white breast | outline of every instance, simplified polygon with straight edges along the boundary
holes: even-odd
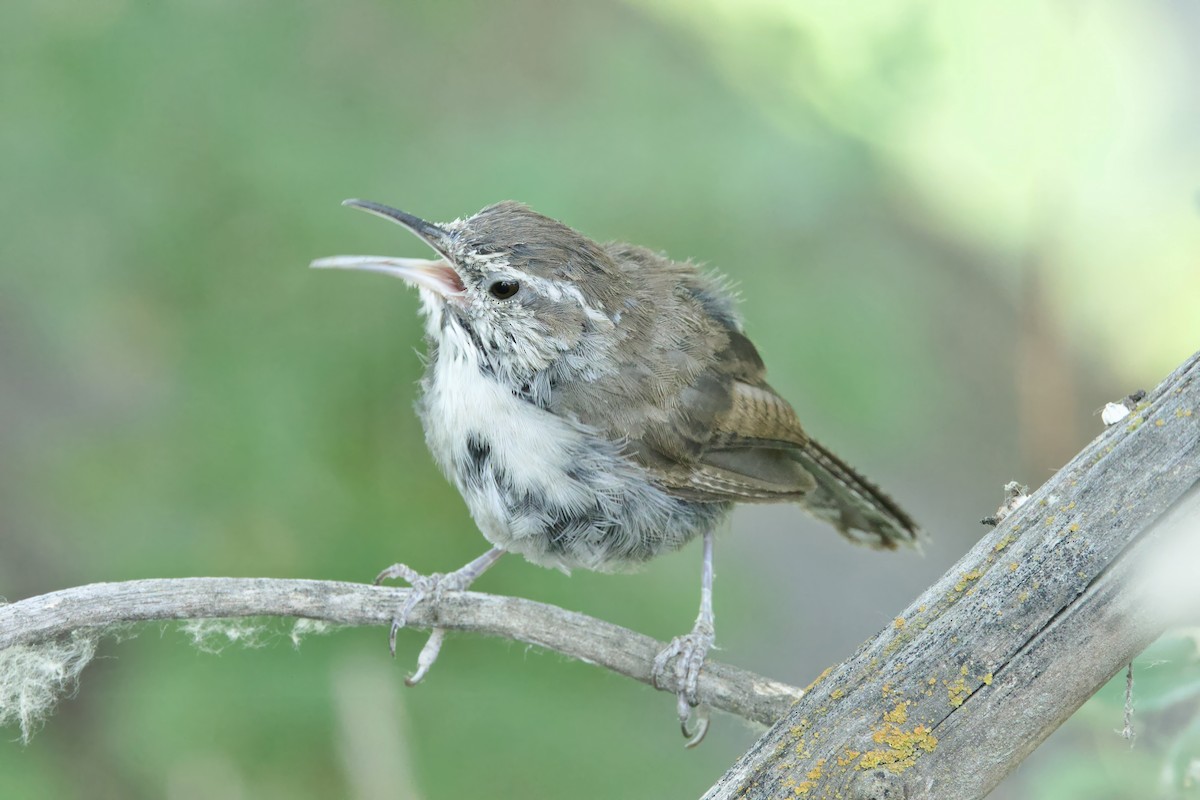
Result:
[[[584,509],[595,505],[595,493],[589,486],[569,476],[578,469],[580,452],[589,448],[587,431],[516,396],[506,387],[480,370],[474,346],[468,341],[455,341],[457,330],[451,325],[444,333],[438,355],[427,378],[422,414],[428,445],[439,465],[463,494],[485,536],[500,547],[513,548],[513,539],[525,532],[513,528],[509,505],[493,487],[468,486],[464,481],[462,465],[470,461],[468,444],[472,436],[490,448],[490,467],[502,472],[514,493],[542,497],[548,504],[565,509]]]
[[[700,504],[674,498],[656,486],[644,469],[622,453],[622,445],[571,419],[563,418],[513,394],[512,389],[481,367],[479,350],[468,334],[453,323],[440,327],[438,316],[430,314],[429,333],[439,342],[423,384],[424,394],[420,408],[429,448],[443,471],[462,493],[477,525],[489,541],[541,565],[568,570],[575,567],[606,571],[629,568],[659,553],[675,549],[715,523],[728,504]]]
[[[579,451],[582,435],[579,430],[558,417],[519,398],[495,380],[482,374],[476,365],[461,357],[449,357],[444,351],[434,369],[427,396],[426,429],[428,443],[438,461],[444,465],[452,464],[455,458],[466,458],[467,435],[476,435],[486,441],[492,452],[492,459],[518,484],[549,484],[560,478],[570,467],[571,453]]]

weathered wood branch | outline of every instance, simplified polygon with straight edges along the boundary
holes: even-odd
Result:
[[[408,589],[328,581],[243,578],[181,578],[93,584],[37,596],[0,607],[0,656],[7,647],[36,646],[79,631],[100,630],[127,623],[160,620],[226,619],[262,616],[295,617],[349,626],[388,625],[408,596]],[[653,659],[667,645],[644,635],[592,617],[529,600],[470,592],[446,593],[439,603],[420,602],[409,615],[409,628],[438,627],[510,639],[554,651],[602,667],[651,685],[650,671]],[[797,688],[727,665],[709,661],[701,676],[699,691],[703,703],[764,725],[772,724],[802,692]],[[673,672],[663,689],[677,692]]]
[[[943,577],[896,617],[894,624],[829,673],[746,753],[709,792],[706,798],[839,798],[843,800],[922,798],[953,800],[982,797],[1111,677],[1181,616],[1196,613],[1200,543],[1200,356],[1188,360],[1126,418],[1108,429],[984,538]]]
[[[798,796],[816,798],[976,798],[984,795],[1111,676],[1183,614],[1195,615],[1200,599],[1195,569],[1200,553],[1200,353],[1178,369],[1129,418],[1108,429],[897,617],[895,623],[829,674],[789,710],[800,690],[720,663],[706,663],[699,690],[704,703],[774,727],[710,790],[709,798]],[[323,581],[196,578],[99,584],[70,589],[0,606],[0,662],[7,648],[34,647],[80,632],[146,620],[287,616],[346,625],[387,625],[408,590]],[[563,653],[650,684],[650,664],[664,643],[599,620],[527,600],[472,593],[450,593],[437,605],[420,603],[409,617],[412,627],[440,627],[508,638]]]

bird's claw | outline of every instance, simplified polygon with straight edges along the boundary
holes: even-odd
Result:
[[[685,747],[694,747],[702,741],[707,731],[709,723],[708,709],[699,703],[699,676],[706,657],[714,642],[714,633],[711,625],[699,621],[689,634],[675,637],[667,647],[656,656],[651,671],[651,678],[656,688],[664,688],[671,683],[666,680],[669,666],[674,663],[673,674],[677,697],[677,710],[683,735],[688,739]],[[689,721],[695,719],[696,725],[695,730],[689,730]]]
[[[422,681],[437,659],[446,634],[446,628],[433,628],[426,643],[418,655],[417,664],[417,670],[411,675],[405,678],[405,684],[411,687]]]
[[[377,586],[385,580],[398,579],[408,583],[411,589],[405,602],[397,615],[393,618],[389,634],[389,648],[391,655],[395,657],[398,630],[406,626],[412,610],[423,601],[432,600],[435,604],[439,602],[444,591],[458,591],[469,585],[469,581],[463,581],[462,576],[456,573],[422,575],[406,565],[397,563],[380,572],[374,582]],[[416,671],[404,680],[407,685],[412,686],[423,680],[437,659],[446,634],[445,628],[432,627],[429,638],[418,656]]]
[[[505,553],[500,547],[495,547],[452,573],[423,575],[404,564],[396,563],[380,572],[374,581],[376,585],[388,579],[400,579],[408,583],[412,588],[398,614],[393,618],[389,636],[389,646],[392,657],[396,656],[396,639],[398,631],[407,625],[409,615],[418,604],[427,599],[434,603],[435,611],[445,591],[464,591],[482,574],[492,566]],[[405,680],[411,686],[421,681],[435,662],[445,638],[446,630],[433,624],[430,636],[420,653],[416,672]]]

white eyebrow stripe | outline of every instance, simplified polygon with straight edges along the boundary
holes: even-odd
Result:
[[[527,275],[523,278],[539,293],[553,300],[574,299],[580,306],[588,318],[595,322],[605,323],[610,326],[614,324],[612,319],[608,315],[589,304],[580,289],[569,282],[543,278],[537,276]]]
[[[552,300],[560,301],[569,297],[575,300],[590,320],[611,327],[615,326],[615,321],[607,314],[591,305],[578,287],[569,282],[545,278],[517,270],[503,253],[481,254],[468,252],[461,256],[463,261],[482,272],[496,272],[498,277],[509,278],[530,285],[538,293]]]

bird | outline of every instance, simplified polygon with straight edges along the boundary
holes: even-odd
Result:
[[[621,242],[599,243],[565,224],[511,200],[491,205],[468,217],[438,224],[379,203],[351,198],[342,204],[399,224],[432,249],[436,257],[336,256],[314,260],[312,267],[363,270],[394,276],[418,288],[428,350],[417,409],[433,459],[462,496],[490,550],[453,573],[422,575],[401,562],[383,570],[375,580],[402,579],[414,587],[390,629],[391,648],[414,605],[428,597],[465,589],[508,552],[547,568],[625,571],[698,538],[703,540],[700,611],[692,631],[676,638],[656,657],[651,674],[659,687],[674,675],[680,724],[690,746],[702,740],[709,720],[697,697],[699,676],[715,635],[712,605],[714,530],[736,503],[794,502],[854,542],[885,550],[920,543],[920,528],[895,501],[806,432],[791,405],[767,383],[765,366],[737,311],[735,294],[726,278],[646,248]],[[434,628],[408,683],[421,681],[438,656],[445,631]]]

